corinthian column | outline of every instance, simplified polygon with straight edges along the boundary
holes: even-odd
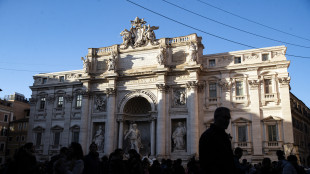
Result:
[[[166,142],[166,111],[165,113],[166,108],[166,104],[165,95],[166,91],[168,88],[169,87],[163,84],[157,84],[158,92],[158,106],[157,111],[158,109],[157,126],[156,147],[156,149],[157,155],[162,156],[164,156],[166,153],[166,146],[165,148]]]
[[[186,143],[190,146],[187,148],[190,154],[194,154],[198,153],[199,134],[198,123],[199,119],[198,118],[198,94],[197,96],[198,90],[198,83],[195,81],[190,81],[186,84],[189,92],[188,93],[188,101],[187,105],[189,114],[189,130],[187,131],[189,135],[188,137],[189,143]]]
[[[83,149],[83,151],[85,154],[88,150],[88,145],[87,143],[89,138],[88,133],[89,126],[88,124],[88,120],[90,116],[89,111],[89,101],[91,97],[90,92],[86,91],[83,91],[82,94],[83,97],[82,102],[82,107],[81,112],[82,112],[81,116],[80,131],[80,135],[79,140],[80,138],[80,143]]]
[[[108,101],[107,104],[107,120],[105,128],[105,135],[104,150],[105,154],[109,154],[113,152],[115,147],[114,144],[115,140],[114,142],[116,136],[115,131],[116,118],[115,117],[115,94],[116,90],[112,88],[107,88]]]

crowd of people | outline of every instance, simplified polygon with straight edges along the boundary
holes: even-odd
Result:
[[[278,161],[271,162],[270,158],[264,158],[261,163],[253,165],[248,162],[245,158],[240,162],[243,154],[243,150],[237,146],[233,152],[230,140],[232,138],[225,131],[229,125],[230,115],[230,110],[224,107],[220,107],[215,110],[214,117],[214,124],[201,135],[199,142],[199,161],[195,159],[195,156],[188,160],[187,164],[180,159],[175,160],[165,159],[158,160],[140,156],[136,149],[130,149],[125,155],[123,149],[117,149],[108,156],[104,156],[99,159],[98,147],[95,142],[91,143],[89,147],[89,153],[84,156],[80,143],[72,142],[69,147],[62,147],[59,154],[54,156],[48,161],[41,163],[37,162],[34,152],[34,148],[33,143],[27,143],[18,150],[14,156],[14,160],[7,160],[6,164],[1,168],[0,173],[7,174],[305,174],[306,172],[304,168],[298,164],[298,158],[294,155],[289,155],[286,159],[284,152],[278,149],[277,153]]]

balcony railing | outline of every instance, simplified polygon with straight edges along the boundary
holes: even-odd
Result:
[[[282,147],[283,143],[282,141],[264,141],[264,147],[269,148],[277,148]]]
[[[250,142],[234,142],[234,148],[238,147],[245,148],[251,148],[252,147],[252,143]]]

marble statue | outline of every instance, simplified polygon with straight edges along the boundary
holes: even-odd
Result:
[[[131,42],[132,37],[132,33],[126,29],[124,29],[120,34],[122,37],[123,35],[123,43],[122,43],[125,47],[126,49],[128,47]]]
[[[103,151],[104,145],[104,133],[103,129],[101,125],[100,126],[99,124],[98,129],[95,134],[93,139],[93,143],[94,141],[96,145],[97,145],[99,153],[101,151]]]
[[[108,61],[108,69],[109,71],[114,70],[115,70],[116,56],[114,52],[113,53],[112,51],[111,56]]]
[[[165,61],[165,52],[164,48],[160,47],[159,53],[158,53],[157,57],[157,61],[159,65],[163,65]]]
[[[89,73],[89,69],[90,63],[88,57],[86,56],[85,60],[84,57],[81,57],[81,59],[83,62],[83,69],[85,73]]]
[[[189,58],[190,62],[196,62],[197,60],[197,50],[195,44],[192,42],[191,42],[188,47]]]
[[[185,144],[184,137],[186,134],[186,129],[182,122],[178,122],[178,126],[174,131],[172,135],[174,147],[174,150],[185,150]]]
[[[156,26],[154,26],[146,25],[147,22],[142,19],[141,19],[138,17],[136,17],[135,20],[131,21],[131,27],[129,31],[126,29],[121,32],[120,35],[123,36],[123,44],[122,42],[123,47],[121,48],[125,49],[131,44],[135,47],[139,47],[147,45],[149,43],[153,44],[151,45],[155,45],[159,44],[156,40],[156,38],[154,30],[156,30],[160,28]]]
[[[146,40],[150,42],[152,44],[157,44],[159,43],[155,42],[156,37],[154,31],[155,30],[159,29],[159,27],[153,26],[152,27],[149,25],[148,24],[147,29],[145,33]]]
[[[142,147],[141,140],[141,135],[139,129],[137,129],[137,124],[132,124],[131,128],[128,131],[125,136],[125,139],[129,139],[130,140],[131,148],[132,149],[134,149],[139,153],[140,148]]]
[[[180,95],[179,102],[182,106],[183,105],[185,104],[185,92],[180,92]]]

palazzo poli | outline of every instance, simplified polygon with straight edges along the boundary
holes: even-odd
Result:
[[[289,86],[290,78],[287,71],[290,62],[285,58],[286,46],[280,46],[231,52],[207,55],[203,55],[202,38],[194,34],[173,38],[155,38],[155,32],[159,27],[148,25],[146,20],[137,18],[131,22],[130,29],[122,31],[123,43],[101,48],[89,48],[86,56],[82,57],[83,69],[69,71],[39,74],[35,75],[32,89],[31,104],[31,112],[29,124],[28,141],[34,142],[38,159],[43,159],[58,153],[60,148],[68,145],[73,141],[81,143],[85,154],[93,141],[99,146],[100,155],[108,155],[117,148],[122,148],[126,152],[131,148],[137,149],[141,155],[150,155],[157,158],[186,159],[194,155],[198,157],[198,145],[200,136],[210,125],[213,121],[213,114],[216,108],[221,106],[228,107],[231,111],[232,119],[227,131],[231,134],[233,148],[240,147],[244,150],[244,158],[251,162],[260,162],[265,157],[269,157],[273,160],[277,160],[275,152],[280,149],[292,152],[294,144]]]

